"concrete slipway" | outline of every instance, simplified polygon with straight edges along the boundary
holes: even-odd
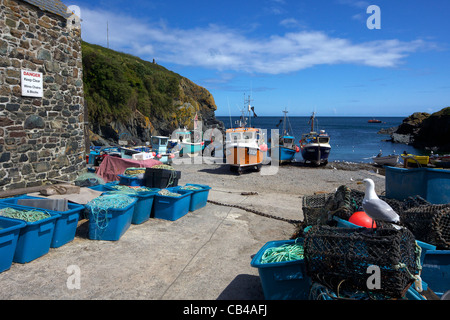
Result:
[[[87,239],[87,221],[81,221],[75,240],[59,248],[51,248],[49,253],[26,264],[13,263],[9,270],[0,273],[0,299],[62,299],[87,300],[91,299],[206,300],[244,300],[264,299],[257,268],[250,267],[251,258],[268,241],[289,239],[295,231],[295,226],[287,222],[265,217],[240,209],[208,203],[205,207],[188,214],[176,221],[161,220],[152,218],[140,225],[132,225],[118,242],[102,241]],[[210,185],[209,199],[230,204],[237,204],[280,217],[302,221],[302,195],[311,194],[317,191],[332,192],[340,185],[349,183],[356,187],[353,181],[370,175],[376,182],[377,187],[384,191],[384,177],[364,170],[353,171],[330,169],[310,169],[295,167],[281,167],[276,175],[264,176],[258,173],[252,173],[239,176],[230,172],[228,167],[218,165],[200,166],[185,165],[176,169],[183,173],[179,184],[198,183]],[[67,282],[73,274],[68,273],[68,267],[75,265],[80,269],[80,289],[68,288]],[[241,195],[242,191],[256,191],[257,195]]]
[[[59,248],[50,249],[49,253],[27,264],[13,263],[11,269],[0,274],[0,299],[7,299],[202,299],[264,299],[257,269],[250,267],[251,258],[268,240],[287,239],[294,233],[294,226],[289,223],[259,216],[243,210],[208,203],[206,207],[190,213],[176,221],[151,219],[140,225],[132,225],[119,241],[112,242],[91,240],[87,238],[87,222],[78,226],[76,238],[71,242]],[[277,210],[277,215],[292,219],[300,219],[301,199],[289,197],[280,200],[280,194],[273,194],[242,196],[237,189],[232,193],[212,189],[208,199],[229,203],[234,203],[260,209],[269,208],[275,203],[284,202],[285,210]],[[69,289],[67,284],[70,274],[66,272],[71,264],[80,268],[80,289]]]

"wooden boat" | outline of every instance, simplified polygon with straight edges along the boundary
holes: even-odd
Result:
[[[272,160],[275,160],[277,155],[279,163],[287,163],[293,161],[296,153],[300,151],[299,147],[295,143],[295,137],[288,133],[292,131],[287,115],[288,111],[284,110],[283,128],[282,135],[278,138],[278,144],[276,140],[272,145],[271,150],[271,154]],[[289,130],[285,127],[288,126]]]
[[[422,156],[410,154],[403,153],[401,156],[404,161],[404,165],[406,168],[406,166],[411,164],[417,166],[427,166],[427,165],[429,162],[429,156]]]
[[[386,156],[382,156],[381,153],[375,157],[372,158],[374,164],[382,166],[386,165],[389,166],[396,166],[398,162],[400,156],[398,155],[394,155],[394,154]]]
[[[243,113],[239,122],[239,126],[236,128],[231,128],[226,130],[226,141],[225,145],[226,149],[226,163],[230,165],[230,170],[240,173],[245,169],[255,169],[256,171],[260,171],[263,162],[264,154],[267,150],[267,145],[265,142],[265,136],[261,129],[251,127],[251,125],[247,127],[247,119]],[[254,108],[249,105],[248,106],[248,112]]]
[[[438,168],[450,168],[450,155],[441,155],[443,156],[437,155],[432,155],[429,160],[431,164]]]
[[[314,111],[310,119],[311,129],[310,133],[303,134],[300,143],[300,147],[301,153],[305,163],[309,162],[315,165],[320,165],[328,163],[328,159],[331,149],[330,141],[330,137],[324,130],[320,130],[318,134],[314,129],[315,115]]]

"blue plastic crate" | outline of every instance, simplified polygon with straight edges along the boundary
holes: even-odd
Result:
[[[136,195],[131,196],[137,198],[137,201],[134,210],[131,223],[134,224],[141,224],[149,219],[150,217],[156,192],[143,192]]]
[[[185,185],[188,186],[194,186],[202,188],[199,190],[189,190],[192,191],[191,200],[190,204],[189,211],[194,211],[203,207],[206,206],[208,198],[209,192],[211,188],[210,186],[198,184],[189,184],[189,183]],[[183,188],[179,186],[180,189]]]
[[[129,196],[137,198],[137,201],[134,208],[133,216],[131,224],[141,224],[149,219],[151,214],[155,194],[161,189],[155,188],[148,188],[152,191],[143,191],[136,194],[130,194]],[[118,190],[113,187],[118,185],[117,181],[105,184],[104,188],[109,191],[113,191]],[[134,187],[130,187],[131,189]]]
[[[105,186],[107,185],[100,184],[99,185],[91,186],[87,187],[90,189],[101,192],[106,192],[111,191]]]
[[[421,277],[436,294],[441,297],[444,293],[450,290],[450,250],[428,250],[423,263],[422,273]]]
[[[177,197],[167,196],[158,194],[155,194],[152,215],[155,218],[167,220],[174,221],[186,215],[189,211],[189,207],[191,199],[191,191],[181,193],[180,191],[181,196]],[[179,193],[172,188],[167,189],[172,192]]]
[[[281,246],[285,244],[291,245],[300,240],[302,244],[304,239],[299,239],[295,240],[283,240],[267,242],[258,252],[253,258],[251,262],[252,267],[258,268],[260,278],[264,294],[266,300],[306,300],[308,299],[311,283],[311,279],[307,276],[305,263],[304,259],[292,261],[269,263],[262,264],[261,259],[265,251],[269,248]]]
[[[56,222],[60,215],[57,213],[52,211],[36,208],[32,209],[49,213],[51,217],[34,222],[25,222],[26,226],[20,229],[20,233],[18,238],[15,252],[13,262],[22,263],[27,263],[40,257],[48,253],[50,248],[54,233]],[[0,203],[0,208],[5,208],[9,207],[20,210],[30,210],[29,207],[4,203]],[[14,219],[12,220],[23,221],[18,219]]]
[[[72,203],[68,203],[68,211],[60,211],[46,210],[49,212],[54,212],[59,214],[60,216],[56,221],[55,227],[52,240],[50,247],[55,248],[61,247],[63,245],[68,243],[74,239],[79,219],[84,209],[83,205]],[[2,202],[17,205],[20,199],[42,199],[44,198],[30,196],[26,195],[21,195],[23,196],[19,196],[2,200]],[[27,208],[28,210],[36,208],[29,206],[21,205],[20,206]]]
[[[445,204],[450,202],[450,171],[445,169],[423,168],[414,168],[408,169],[404,168],[386,167],[385,179],[386,183],[386,197],[399,200],[407,199],[410,196],[414,196],[418,195],[433,204]]]
[[[92,166],[95,162],[95,157],[99,155],[101,153],[94,151],[91,150],[89,154],[88,160],[88,164],[92,164]]]
[[[16,248],[18,238],[20,233],[20,229],[26,226],[25,222],[18,220],[4,217],[0,217],[0,272],[7,270],[11,267],[13,260],[14,255]]]
[[[119,183],[122,185],[129,186],[142,186],[143,184],[143,178],[136,177],[124,175],[120,175],[120,173],[118,176],[120,180],[119,179]]]
[[[135,204],[138,199],[134,198],[132,203],[125,207],[120,209],[110,208],[99,213],[98,218],[88,209],[89,228],[88,237],[92,240],[98,240],[115,241],[119,240],[128,229],[130,227]]]

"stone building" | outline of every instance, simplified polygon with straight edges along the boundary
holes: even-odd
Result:
[[[38,186],[50,179],[70,181],[77,177],[86,168],[84,122],[84,103],[82,73],[81,30],[74,14],[68,12],[67,7],[58,0],[0,0],[0,190]]]

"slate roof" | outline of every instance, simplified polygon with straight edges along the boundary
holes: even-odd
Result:
[[[70,17],[73,13],[67,13],[67,6],[63,4],[60,0],[21,0],[35,6],[41,9],[41,10],[56,14],[66,19]]]

